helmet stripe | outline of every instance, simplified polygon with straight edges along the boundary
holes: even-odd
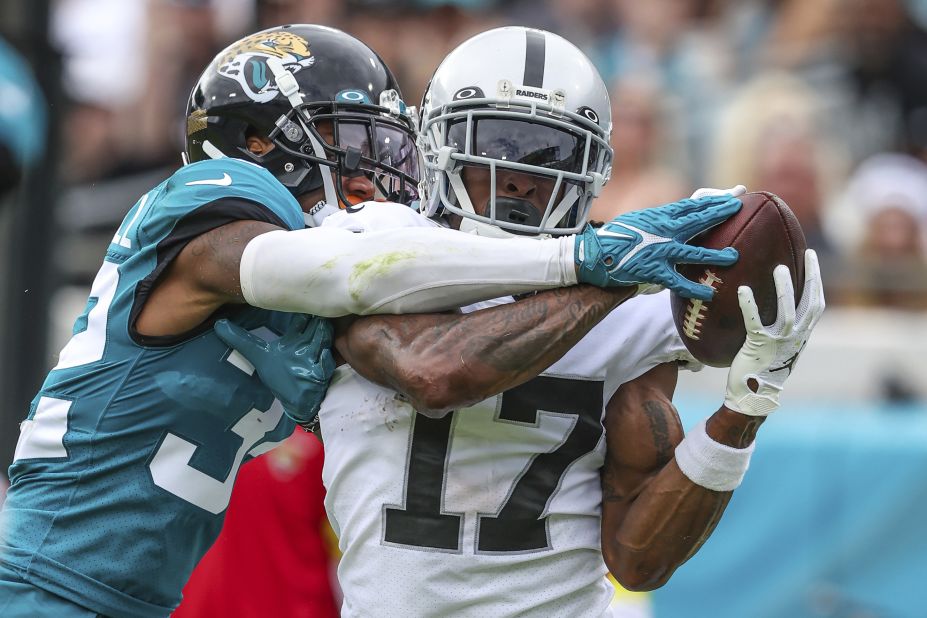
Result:
[[[544,71],[545,65],[545,37],[543,33],[539,31],[530,29],[526,29],[526,42],[525,69],[523,81],[523,85],[531,87],[541,88],[543,84]]]

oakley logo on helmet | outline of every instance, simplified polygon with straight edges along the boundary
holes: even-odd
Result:
[[[582,107],[577,110],[577,114],[578,114],[593,122],[597,124],[599,123],[599,116],[595,111],[588,107]]]
[[[342,90],[336,95],[335,100],[340,102],[360,104],[372,104],[372,101],[366,92],[359,90]]]
[[[473,86],[459,89],[453,96],[453,100],[462,100],[480,98],[484,98],[485,96],[481,88]]]
[[[273,100],[280,90],[267,63],[267,58],[277,58],[289,72],[294,74],[301,70],[312,66],[315,62],[305,38],[289,32],[279,31],[267,33],[260,33],[245,38],[228,50],[219,62],[218,73],[239,83],[244,93],[252,100],[259,103],[263,103]]]

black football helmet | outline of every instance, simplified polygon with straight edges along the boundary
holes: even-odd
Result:
[[[219,53],[202,74],[188,101],[185,157],[188,162],[225,157],[244,159],[266,168],[296,196],[324,187],[327,202],[334,205],[348,203],[341,189],[341,177],[364,174],[373,181],[379,197],[406,204],[418,199],[419,157],[415,141],[415,109],[406,107],[393,74],[378,55],[361,41],[339,30],[323,26],[298,24],[271,28],[243,38]],[[269,138],[276,146],[262,156],[251,153],[246,146],[246,138],[255,133]]]

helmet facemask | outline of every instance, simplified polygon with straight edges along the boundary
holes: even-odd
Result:
[[[286,153],[292,166],[300,165],[306,171],[328,169],[330,174],[316,173],[315,182],[302,188],[304,193],[324,186],[327,203],[332,204],[351,204],[342,188],[342,179],[365,175],[374,185],[377,199],[409,204],[418,199],[419,166],[418,157],[411,120],[391,114],[389,108],[363,104],[342,104],[334,103],[321,106],[307,104],[295,108],[279,119],[269,136],[277,148]]]

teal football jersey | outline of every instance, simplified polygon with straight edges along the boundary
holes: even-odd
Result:
[[[238,160],[226,159],[188,164],[140,199],[130,210],[113,239],[91,289],[89,301],[24,421],[9,477],[11,484],[0,524],[0,559],[34,585],[108,616],[167,616],[180,601],[181,591],[195,565],[218,535],[239,467],[247,458],[266,451],[289,435],[295,428],[245,359],[222,343],[212,331],[213,320],[223,316],[267,339],[284,331],[291,315],[240,305],[222,310],[197,329],[178,337],[145,337],[136,332],[133,324],[147,295],[161,273],[189,240],[208,230],[238,219],[261,220],[292,230],[304,227],[301,208],[284,187],[263,168]]]

